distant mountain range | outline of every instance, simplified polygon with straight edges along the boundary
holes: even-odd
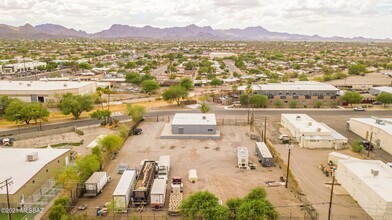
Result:
[[[43,24],[35,26],[28,24],[18,27],[0,24],[0,38],[9,38],[13,39],[17,38],[30,39],[74,38],[135,38],[154,39],[177,40],[234,40],[257,41],[339,41],[348,42],[352,41],[359,42],[369,42],[373,41],[382,42],[392,42],[392,39],[376,39],[360,37],[349,38],[339,37],[323,37],[316,35],[311,36],[307,35],[285,33],[279,32],[272,32],[260,26],[254,27],[248,27],[244,29],[214,29],[209,26],[201,27],[193,24],[183,27],[158,28],[149,26],[139,27],[117,24],[112,25],[109,29],[90,34],[84,31],[64,27],[60,25],[52,24]]]

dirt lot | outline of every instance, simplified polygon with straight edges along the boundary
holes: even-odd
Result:
[[[162,140],[158,137],[165,123],[144,122],[141,126],[144,132],[142,135],[130,137],[126,142],[120,153],[120,156],[107,166],[106,171],[112,176],[112,180],[105,189],[103,193],[95,198],[82,198],[77,205],[87,204],[89,208],[87,211],[77,211],[76,214],[88,214],[90,217],[95,215],[95,207],[101,205],[111,200],[112,194],[119,180],[120,176],[117,172],[117,167],[119,163],[124,162],[128,163],[131,167],[139,167],[141,160],[146,159],[158,160],[160,155],[171,155],[171,175],[184,177],[185,183],[184,189],[185,197],[194,192],[202,190],[207,190],[215,194],[224,202],[233,197],[243,197],[253,188],[257,186],[266,186],[265,181],[272,180],[279,180],[279,176],[283,176],[283,172],[279,167],[265,168],[258,166],[256,170],[239,170],[236,166],[236,148],[239,146],[246,146],[251,154],[251,158],[255,163],[257,160],[254,151],[254,141],[250,140],[248,127],[231,126],[219,127],[222,134],[221,140]],[[304,217],[304,212],[300,207],[300,202],[288,190],[282,187],[266,187],[269,199],[276,207],[282,217],[297,216]],[[198,183],[192,184],[187,181],[187,173],[189,169],[196,169],[198,173],[199,179]],[[166,212],[162,211],[158,212],[153,212],[149,211],[142,214],[143,219],[153,219],[153,217],[164,216]],[[142,215],[136,212],[128,214],[137,216]]]
[[[364,76],[350,76],[346,79],[334,80],[328,82],[329,84],[336,85],[349,85],[368,84],[383,85],[387,83],[387,84],[392,82],[392,78],[385,75],[381,73],[373,72],[374,73],[369,73]]]

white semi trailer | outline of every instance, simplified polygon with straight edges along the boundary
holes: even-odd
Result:
[[[124,171],[118,184],[116,188],[113,193],[113,199],[114,203],[115,211],[120,212],[127,212],[128,208],[131,198],[132,192],[134,188],[136,180],[137,173],[136,169],[130,169]]]

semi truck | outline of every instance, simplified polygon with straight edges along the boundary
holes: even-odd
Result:
[[[170,170],[170,156],[166,155],[164,156],[160,156],[158,162],[158,178],[161,179],[163,178],[168,179],[169,174]]]
[[[135,187],[132,194],[133,203],[135,206],[142,205],[147,205],[148,203],[150,193],[153,182],[154,181],[157,169],[156,161],[146,160],[144,160],[137,179]]]
[[[150,199],[151,206],[153,209],[158,210],[163,207],[165,203],[166,193],[167,183],[167,179],[163,178],[164,179],[157,179],[159,178],[155,179],[151,190],[150,196],[151,200]]]
[[[100,193],[101,193],[106,184],[110,181],[110,176],[105,172],[94,172],[90,177],[85,183],[85,188],[86,192],[85,192],[84,196],[95,196]]]
[[[169,201],[169,205],[168,214],[171,215],[179,215],[180,212],[179,207],[182,201],[183,197],[183,185],[182,178],[180,177],[173,177],[172,180],[171,187],[171,191]]]
[[[113,200],[116,213],[117,212],[127,212],[128,208],[131,198],[132,192],[135,186],[136,181],[137,171],[136,169],[128,169],[130,170],[125,170],[122,175],[116,188],[113,193]]]

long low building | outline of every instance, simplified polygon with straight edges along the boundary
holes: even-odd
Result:
[[[47,63],[43,62],[31,61],[33,62],[29,62],[10,64],[0,66],[0,73],[3,74],[12,74],[18,72],[23,72],[37,69],[37,67],[42,66],[46,66],[46,64]]]
[[[305,114],[281,114],[281,125],[289,130],[293,137],[299,142],[300,147],[313,149],[320,148],[329,148],[340,149],[345,148],[347,143],[348,139],[331,128],[324,123],[320,123]]]
[[[315,104],[319,101],[326,102],[331,102],[336,101],[339,96],[340,90],[332,85],[324,83],[307,81],[297,81],[293,82],[272,83],[266,84],[252,85],[252,89],[254,94],[259,94],[266,95],[269,100],[269,105],[274,105],[277,101],[281,101],[283,105],[288,106],[292,100],[296,100],[299,107],[306,105],[310,107]],[[243,92],[247,89],[247,85],[238,87],[238,91]]]
[[[369,141],[374,146],[381,148],[387,152],[392,155],[392,118],[381,118],[374,117],[370,118],[350,118],[349,125],[349,129],[364,139]]]
[[[1,182],[11,177],[12,184],[9,188],[9,192],[10,202],[13,207],[17,207],[23,205],[26,207],[31,207],[32,203],[37,203],[40,198],[54,186],[54,181],[47,183],[52,178],[64,167],[70,162],[71,153],[70,149],[34,148],[0,148],[0,180]],[[7,207],[6,201],[6,190],[3,186],[0,190],[0,208]]]
[[[392,168],[389,167],[381,161],[377,160],[338,160],[338,168],[336,172],[336,179],[345,189],[371,217],[376,220],[383,220],[392,219],[392,189],[391,185],[392,181]]]
[[[376,96],[381,93],[385,93],[392,94],[392,87],[384,86],[380,87],[374,87],[369,89],[369,93],[372,95]]]
[[[0,96],[7,96],[19,99],[26,102],[47,102],[52,101],[57,102],[61,98],[63,94],[70,93],[77,95],[91,94],[95,92],[97,87],[97,82],[92,82],[64,81],[0,81]]]

